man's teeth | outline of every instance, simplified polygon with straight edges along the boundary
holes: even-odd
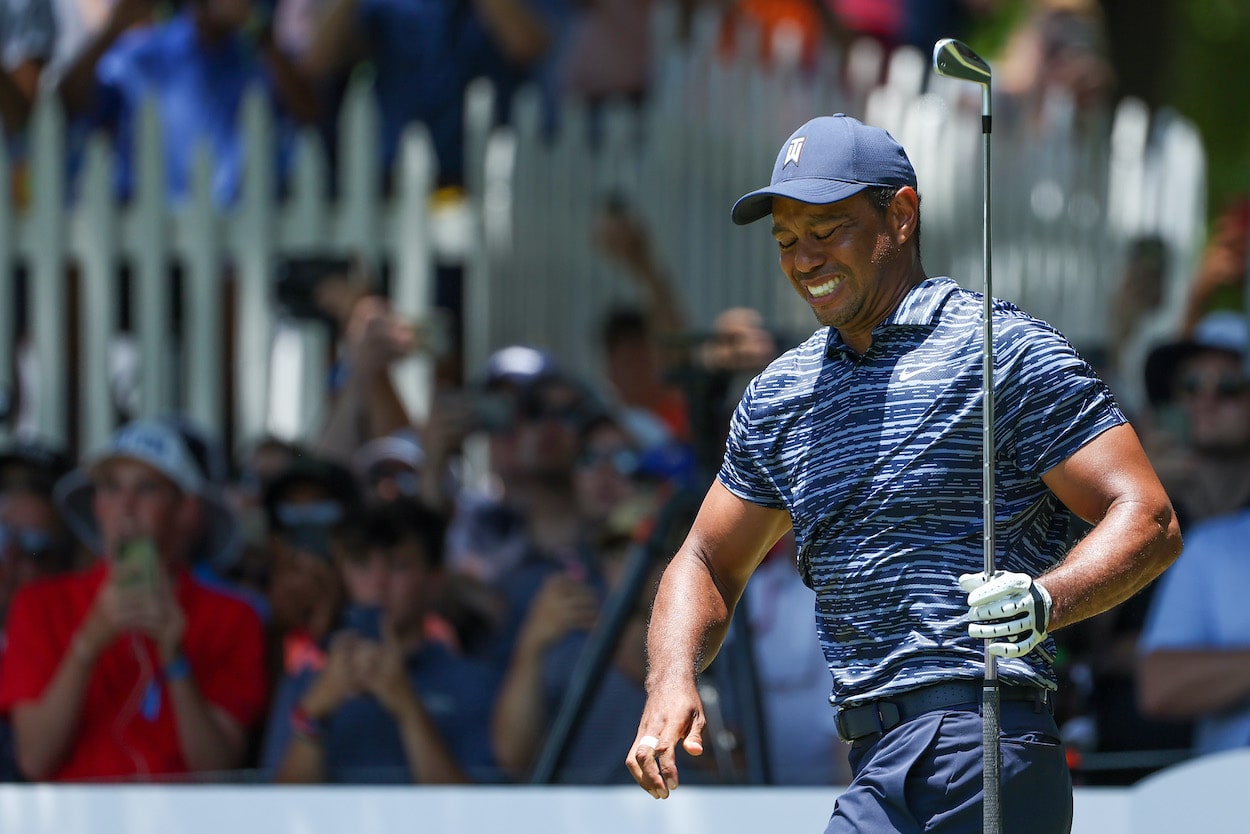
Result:
[[[829,294],[837,287],[840,282],[841,278],[834,278],[823,284],[809,286],[808,291],[812,297],[821,297]]]

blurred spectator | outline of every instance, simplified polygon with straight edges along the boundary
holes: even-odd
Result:
[[[467,402],[459,405],[469,415],[461,430],[484,431],[487,436],[490,478],[483,489],[471,487],[457,494],[450,538],[449,566],[496,584],[533,550],[561,561],[573,559],[580,526],[574,507],[572,472],[578,449],[577,428],[589,409],[597,407],[585,387],[559,369],[550,355],[520,345],[501,349],[489,358],[483,378],[469,387]]]
[[[379,620],[357,622],[333,635],[325,667],[287,677],[275,701],[265,764],[280,782],[383,782],[454,783],[498,780],[487,734],[490,707],[497,687],[497,675],[487,667],[460,655],[454,629],[436,613],[447,586],[442,559],[446,525],[442,516],[404,498],[369,511],[358,545],[386,571]]]
[[[596,218],[593,230],[593,242],[599,252],[622,267],[639,292],[642,311],[655,337],[662,343],[682,336],[688,328],[685,306],[676,290],[669,272],[658,257],[645,224],[622,194],[612,194],[604,202]],[[676,357],[665,356],[667,365]]]
[[[10,600],[17,589],[35,580],[67,572],[78,566],[78,548],[69,529],[62,519],[49,491],[45,491],[23,486],[17,486],[0,490],[0,634],[2,634]]]
[[[332,0],[301,63],[309,77],[324,84],[364,59],[375,68],[374,82],[381,123],[381,156],[384,171],[391,172],[403,131],[410,122],[420,121],[428,128],[437,157],[439,185],[462,185],[464,174],[464,97],[470,81],[483,76],[495,83],[497,104],[505,114],[512,96],[521,85],[532,80],[546,90],[549,104],[555,95],[559,60],[569,10],[567,0],[472,0],[468,2],[402,2],[398,0]]]
[[[664,366],[659,345],[648,320],[641,312],[630,308],[617,308],[608,312],[601,327],[601,336],[605,362],[605,381],[621,406],[629,410],[636,420],[652,424],[653,445],[671,439],[688,442],[690,438],[689,407],[683,391],[669,379],[671,375]]]
[[[628,737],[636,728],[635,710],[644,702],[645,630],[651,599],[664,563],[662,549],[646,539],[657,509],[655,496],[642,495],[616,505],[594,541],[587,544],[592,555],[581,575],[566,570],[547,573],[526,611],[493,716],[492,737],[499,760],[515,780],[529,779],[551,727],[564,702],[584,653],[593,646],[592,635],[606,603],[621,587],[627,565],[638,548],[653,548],[653,565],[622,626],[609,663],[595,682],[595,689],[569,739],[553,781],[571,784],[611,784],[629,781],[610,741]],[[704,766],[713,764],[710,755]]]
[[[606,202],[597,218],[594,230],[594,242],[600,252],[623,267],[641,295],[639,306],[618,306],[607,311],[600,329],[606,381],[610,393],[625,407],[662,422],[673,439],[683,442],[690,440],[689,409],[684,393],[672,380],[673,370],[685,363],[688,351],[687,318],[670,276],[657,258],[645,226],[621,196],[613,196]]]
[[[1174,565],[1161,577],[1142,639],[1139,666],[1139,688],[1142,710],[1155,717],[1195,721],[1194,754],[1250,747],[1250,607],[1245,604],[1242,591],[1250,585],[1250,559],[1246,558],[1245,547],[1250,531],[1250,511],[1241,510],[1196,524],[1186,534],[1185,549]]]
[[[848,785],[851,777],[847,755],[850,748],[841,742],[835,724],[835,713],[828,703],[833,681],[812,625],[816,595],[801,580],[792,534],[784,537],[769,553],[748,584],[745,596],[768,750],[769,773],[773,785]]]
[[[105,559],[87,570],[30,584],[17,593],[10,610],[0,692],[0,710],[12,717],[19,765],[31,780],[150,778],[195,771],[222,771],[240,766],[245,752],[247,730],[259,719],[265,700],[262,631],[257,615],[243,602],[196,581],[190,574],[183,522],[189,513],[204,512],[210,525],[227,517],[230,511],[204,494],[202,478],[182,439],[164,423],[137,420],[116,432],[107,447],[58,484],[58,495],[70,523]]]
[[[362,565],[362,588],[355,583],[347,583],[333,561],[332,536],[335,527],[360,511],[359,485],[349,469],[333,461],[305,454],[295,457],[286,468],[266,485],[263,497],[268,532],[271,563],[269,594],[272,616],[270,626],[276,652],[274,674],[295,674],[307,668],[318,669],[325,661],[325,642],[354,602],[364,606],[376,605],[376,598],[367,594],[369,565]],[[365,598],[352,598],[352,593],[360,594],[365,589]]]
[[[29,443],[17,443],[0,455],[0,654],[4,648],[5,622],[10,601],[17,589],[35,580],[67,572],[78,566],[79,551],[51,496],[53,483],[69,467],[63,457],[45,446]],[[4,718],[0,723],[0,782],[20,780],[10,722]],[[0,661],[0,677],[4,670]]]
[[[732,0],[728,2],[712,3],[686,0],[687,14],[702,5],[719,5],[722,9],[720,32],[720,48],[723,55],[734,55],[744,47],[741,41],[744,34],[758,36],[762,62],[773,68],[787,69],[800,68],[809,71],[813,69],[822,44],[836,42],[843,34],[827,0]]]
[[[1250,385],[1243,367],[1245,352],[1250,343],[1250,328],[1242,314],[1224,311],[1210,314],[1198,324],[1191,336],[1152,346],[1145,363],[1147,406],[1135,421],[1151,460],[1169,494],[1186,539],[1186,554],[1191,546],[1188,532],[1204,521],[1250,505]],[[1089,675],[1088,707],[1093,720],[1093,734],[1080,744],[1095,753],[1183,750],[1190,746],[1192,714],[1162,709],[1139,677],[1139,655],[1145,625],[1167,581],[1166,577],[1120,605],[1082,625],[1079,632],[1086,642],[1077,658]],[[1103,784],[1129,783],[1149,771],[1146,767],[1090,772],[1088,781]]]
[[[18,438],[0,449],[0,491],[17,487],[50,492],[57,481],[73,468],[69,458],[59,449],[47,443],[35,440]]]
[[[1245,371],[1246,352],[1250,345],[1250,325],[1241,312],[1217,311],[1203,318],[1189,337],[1155,346],[1148,355],[1145,368],[1147,392],[1155,415],[1150,431],[1143,429],[1152,461],[1170,495],[1183,529],[1201,520],[1250,505],[1250,384]]]
[[[574,0],[576,10],[569,35],[568,55],[564,65],[562,91],[564,95],[593,105],[616,101],[625,101],[639,104],[645,99],[650,81],[651,59],[651,28],[652,0]]]
[[[428,336],[392,310],[388,300],[378,293],[374,277],[360,261],[346,258],[315,257],[289,262],[276,290],[281,307],[294,318],[326,322],[338,343],[330,381],[330,411],[313,444],[318,453],[346,464],[364,443],[409,428],[409,416],[390,375],[395,363],[427,345],[423,340]]]
[[[1216,310],[1245,311],[1248,244],[1250,240],[1250,197],[1243,196],[1224,207],[1215,218],[1210,237],[1205,246],[1197,269],[1189,286],[1183,315],[1179,329],[1182,336],[1191,335],[1204,316]]]
[[[274,46],[267,20],[254,33],[247,28],[261,8],[249,0],[189,0],[172,18],[149,26],[130,27],[151,16],[154,0],[117,0],[104,29],[88,44],[59,81],[58,90],[67,111],[84,132],[105,128],[114,134],[118,155],[118,192],[127,199],[134,188],[133,154],[140,108],[147,99],[156,105],[163,131],[167,188],[172,198],[181,199],[189,194],[197,150],[205,142],[215,163],[211,191],[218,204],[229,204],[238,196],[244,163],[242,136],[237,126],[243,97],[255,86],[264,90],[278,123],[278,173],[283,174],[293,138],[289,120],[309,122],[317,117],[315,93],[284,54]]]
[[[45,70],[45,79],[52,87],[58,83],[66,70],[107,26],[117,0],[52,0],[56,34],[53,52],[49,63]],[[163,7],[154,2],[149,5],[146,13],[135,15],[132,26],[148,26],[155,21]]]
[[[353,456],[352,465],[358,477],[368,490],[368,501],[385,503],[403,498],[416,499],[420,497],[424,453],[414,428],[402,428],[365,443]]]
[[[1008,106],[999,108],[1004,117],[1036,128],[1048,123],[1057,109],[1062,112],[1071,107],[1080,123],[1092,128],[1100,125],[1092,119],[1103,114],[1112,100],[1116,84],[1115,72],[1109,57],[1103,12],[1096,0],[1035,0],[1032,11],[1010,35],[995,68],[995,91],[1003,95]]]

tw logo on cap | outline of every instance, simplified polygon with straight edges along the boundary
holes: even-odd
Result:
[[[794,137],[789,143],[783,162],[783,168],[792,162],[797,166],[799,163],[802,150],[806,140],[806,136]]]

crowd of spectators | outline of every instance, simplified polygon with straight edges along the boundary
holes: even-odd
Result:
[[[571,375],[561,358],[529,345],[504,347],[462,381],[439,380],[428,416],[408,413],[389,373],[418,337],[369,285],[338,277],[317,296],[339,339],[326,420],[312,438],[250,437],[237,450],[176,414],[127,422],[104,447],[75,459],[36,442],[13,441],[0,461],[0,780],[243,779],[280,782],[524,783],[553,760],[556,781],[602,785],[630,778],[618,759],[641,711],[648,593],[716,465],[729,412],[747,381],[788,345],[753,309],[722,310],[707,338],[694,341],[680,299],[637,218],[614,205],[597,226],[599,250],[634,277],[639,303],[604,311],[596,377]],[[129,151],[140,102],[152,94],[171,139],[164,144],[170,195],[186,194],[195,137],[207,137],[216,159],[214,196],[224,202],[237,195],[242,160],[234,125],[244,92],[259,83],[282,126],[276,148],[280,173],[297,127],[314,125],[333,148],[335,111],[350,74],[371,67],[381,118],[380,157],[388,167],[406,125],[419,120],[432,131],[443,186],[462,182],[463,89],[484,75],[506,92],[536,82],[551,113],[562,98],[644,100],[649,89],[648,2],[640,0],[465,0],[451,4],[381,0],[118,0],[111,4],[10,0],[0,5],[0,118],[15,149],[40,86],[56,92],[80,135],[104,127],[119,139],[118,193],[133,188]],[[1060,640],[1065,689],[1061,719],[1076,764],[1101,752],[1170,749],[1182,754],[1246,745],[1250,627],[1235,594],[1239,531],[1250,521],[1250,338],[1242,312],[1249,214],[1238,204],[1219,218],[1178,329],[1130,345],[1158,304],[1163,243],[1145,239],[1132,249],[1107,369],[1173,498],[1191,545],[1162,583]],[[813,596],[795,571],[794,542],[783,538],[748,588],[745,607],[774,780],[783,784],[839,784],[849,773],[827,704],[828,674],[810,626]],[[726,2],[722,48],[732,50],[743,19],[763,27],[772,59],[807,63],[821,42],[866,32],[888,45],[932,42],[927,22],[942,29],[994,2],[791,3]],[[1106,95],[1113,80],[1085,3],[1072,0],[1028,20],[1020,35],[1019,103],[1042,102],[1038,82],[1068,84],[1077,102]],[[692,781],[739,782],[750,729],[732,652],[708,673],[709,753],[683,767]],[[554,736],[559,718],[584,696],[574,728]]]

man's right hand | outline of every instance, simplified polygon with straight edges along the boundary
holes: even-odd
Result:
[[[624,762],[637,783],[656,799],[665,799],[678,787],[679,777],[676,762],[676,748],[680,743],[691,756],[699,756],[703,753],[702,734],[706,724],[706,718],[694,680],[670,686],[648,681],[648,698],[635,740]]]

